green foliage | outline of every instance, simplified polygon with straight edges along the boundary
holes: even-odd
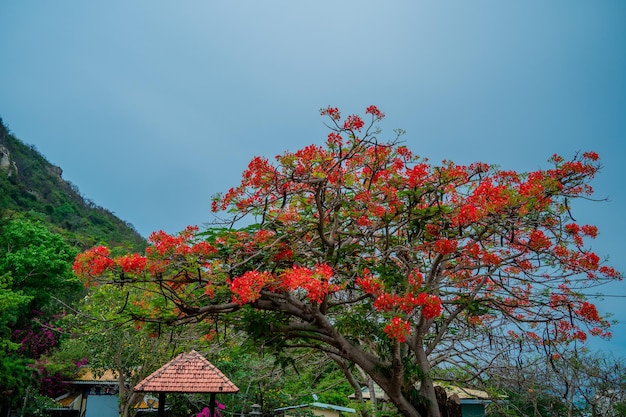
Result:
[[[34,391],[27,390],[20,411],[20,415],[24,417],[44,417],[49,416],[49,409],[55,405],[54,401],[50,398],[40,394]]]
[[[78,291],[81,287],[80,283],[74,276],[71,269],[72,262],[76,254],[76,250],[68,245],[60,235],[50,232],[44,225],[40,223],[18,218],[8,222],[0,227],[0,274],[11,274],[12,288],[18,288],[25,296],[30,297],[30,302],[27,306],[31,309],[42,309],[48,302],[51,296],[62,292],[66,294],[70,291]]]
[[[10,325],[16,322],[19,317],[18,313],[31,301],[32,297],[23,295],[21,291],[17,290],[13,290],[13,282],[10,271],[0,275],[0,351],[5,355],[17,349],[18,345],[14,343],[10,340],[11,332]],[[2,375],[1,370],[0,375]]]
[[[301,349],[291,350],[278,349],[274,346],[262,345],[248,338],[241,332],[229,340],[241,340],[223,345],[212,355],[207,358],[235,383],[241,390],[235,395],[221,396],[218,400],[226,405],[226,410],[238,413],[241,407],[245,413],[249,412],[249,405],[260,404],[264,414],[269,415],[277,408],[309,404],[315,401],[313,395],[317,396],[317,401],[336,405],[349,406],[348,396],[354,392],[334,362],[324,354]]]
[[[614,404],[613,405],[613,410],[615,414],[615,417],[625,417],[626,415],[626,402],[622,402]]]
[[[71,271],[71,265],[77,250],[67,244],[61,236],[48,230],[43,223],[17,216],[11,219],[4,219],[0,224],[0,392],[7,393],[1,407],[22,402],[24,394],[30,396],[28,408],[23,410],[24,415],[35,415],[40,409],[36,404],[44,405],[36,391],[36,373],[32,366],[41,354],[58,344],[58,336],[48,328],[51,318],[60,311],[60,306],[52,297],[69,302],[82,291],[82,287]]]
[[[13,353],[8,353],[4,352],[0,358],[0,410],[10,406],[16,399],[21,397],[25,393],[27,388],[31,385],[32,381],[31,377],[32,371],[28,365],[32,362]]]

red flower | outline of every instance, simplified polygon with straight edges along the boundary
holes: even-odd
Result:
[[[356,115],[351,115],[345,120],[344,125],[344,129],[351,130],[355,130],[359,131],[363,128],[364,124],[363,120],[358,116]]]
[[[444,239],[438,239],[434,245],[434,249],[442,255],[446,255],[454,253],[457,249],[458,243],[456,240]]]
[[[542,231],[538,230],[533,230],[529,236],[529,240],[528,244],[531,249],[538,251],[550,248],[552,244],[551,240],[547,237],[545,235]]]
[[[384,331],[390,338],[399,340],[397,342],[405,342],[407,338],[411,333],[410,323],[404,320],[399,317],[394,317],[388,325],[384,329]]]
[[[598,229],[596,226],[590,225],[583,225],[581,229],[583,234],[587,236],[592,238],[596,238],[598,233]]]
[[[328,134],[327,140],[327,144],[330,146],[335,146],[339,147],[343,146],[343,140],[342,136],[338,133],[334,132],[332,132]]]
[[[110,257],[110,252],[108,248],[104,246],[98,246],[77,255],[74,262],[73,267],[74,272],[79,278],[83,279],[86,287],[90,285],[96,285],[97,283],[91,280],[94,278],[101,275],[106,271],[114,268],[115,262]]]
[[[595,322],[601,322],[602,320],[599,314],[595,305],[589,302],[583,301],[580,306],[581,307],[575,311],[581,317],[587,320]]]
[[[268,281],[270,281],[272,277],[270,273],[266,272],[253,271],[249,271],[234,279],[229,287],[233,293],[233,301],[241,305],[253,302],[260,298],[260,294],[262,289]]]
[[[425,319],[432,319],[439,316],[442,311],[442,306],[441,299],[435,295],[423,293],[420,293],[417,298],[418,302],[422,307],[422,314]]]
[[[384,113],[383,113],[374,105],[370,105],[370,106],[366,108],[366,114],[370,114],[376,118],[376,119],[380,120],[385,117]]]
[[[146,266],[147,262],[147,258],[138,254],[129,254],[116,259],[116,263],[120,266],[125,273],[141,273],[145,271]]]
[[[337,107],[329,107],[320,110],[320,114],[323,115],[328,115],[332,119],[337,121],[340,120],[340,113]]]

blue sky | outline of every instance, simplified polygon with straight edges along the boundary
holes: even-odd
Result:
[[[435,164],[445,159],[461,163],[481,161],[523,171],[549,167],[546,161],[554,152],[570,158],[578,151],[594,150],[600,154],[604,168],[593,184],[599,198],[608,198],[608,202],[575,204],[574,213],[580,223],[598,224],[600,235],[592,247],[619,269],[626,272],[623,207],[626,203],[626,144],[626,2],[620,1],[409,1],[234,1],[230,2],[141,0],[127,1],[38,0],[0,2],[0,116],[13,133],[63,169],[63,177],[79,187],[83,195],[134,225],[144,237],[159,228],[174,234],[189,224],[201,225],[211,221],[210,197],[237,184],[244,166],[255,155],[271,156],[324,140],[326,131],[317,110],[328,105],[338,106],[345,113],[359,113],[372,103],[388,114],[382,128],[391,135],[394,128],[406,129],[406,145]],[[622,282],[598,289],[609,296],[598,302],[601,310],[626,323],[626,284]],[[614,326],[614,340],[596,345],[626,357],[626,324]]]

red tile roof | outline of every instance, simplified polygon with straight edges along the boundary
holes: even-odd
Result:
[[[239,391],[238,387],[234,384],[217,368],[196,351],[192,350],[189,354],[182,353],[146,378],[135,386],[135,391],[144,392],[209,393],[234,393]]]

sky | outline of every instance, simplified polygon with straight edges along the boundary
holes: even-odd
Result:
[[[174,234],[189,225],[206,225],[213,220],[210,207],[211,196],[237,185],[248,162],[257,154],[269,158],[313,143],[322,145],[327,133],[318,110],[329,105],[339,107],[343,114],[360,114],[373,103],[388,115],[381,128],[391,138],[395,128],[405,129],[404,144],[436,165],[445,159],[464,164],[479,161],[521,171],[549,168],[547,161],[555,152],[569,159],[580,151],[598,151],[604,168],[592,184],[599,202],[576,202],[572,211],[578,223],[598,225],[600,234],[591,247],[618,269],[626,272],[625,250],[622,241],[626,233],[622,207],[626,204],[626,2],[620,0],[430,1],[321,0],[310,2],[265,0],[215,1],[112,0],[102,1],[64,0],[0,1],[0,117],[14,135],[41,152],[88,199],[130,223],[145,237],[158,229]],[[626,283],[621,282],[597,289],[607,296],[594,299],[603,313],[611,312],[616,321],[611,342],[594,341],[594,346],[626,357]]]

